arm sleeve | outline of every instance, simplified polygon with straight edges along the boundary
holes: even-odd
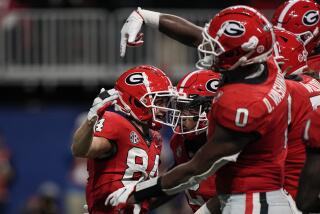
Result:
[[[101,137],[105,138],[109,140],[117,141],[120,135],[121,130],[121,126],[120,122],[121,122],[119,117],[122,117],[112,112],[105,112],[105,113],[101,119],[97,121],[97,122],[94,128],[94,136],[97,137]],[[122,128],[123,130],[123,125]]]

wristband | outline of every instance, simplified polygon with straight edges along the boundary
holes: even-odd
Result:
[[[133,194],[134,198],[136,202],[140,202],[146,199],[148,199],[152,197],[159,196],[167,195],[166,193],[162,191],[161,182],[161,177],[157,177],[143,182],[138,183],[136,186],[135,192]]]
[[[159,12],[156,12],[148,10],[140,9],[142,8],[138,7],[137,12],[141,15],[143,19],[145,24],[154,28],[158,29],[159,26],[160,14]]]

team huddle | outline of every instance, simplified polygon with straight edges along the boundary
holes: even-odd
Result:
[[[160,13],[139,8],[131,13],[121,31],[120,55],[124,57],[127,46],[141,46],[143,42],[142,26],[152,27],[181,43],[198,49],[199,59],[195,66],[199,69],[186,74],[175,87],[162,69],[147,65],[140,65],[123,72],[111,90],[101,89],[100,93],[94,100],[86,121],[75,131],[72,152],[75,157],[86,157],[89,175],[86,191],[87,209],[90,214],[115,213],[146,213],[165,203],[184,190],[190,208],[197,214],[221,213],[226,214],[283,214],[320,212],[320,109],[319,56],[316,51],[320,43],[320,6],[312,0],[292,0],[284,3],[276,9],[271,22],[257,10],[251,7],[239,5],[226,8],[217,13],[207,25],[199,27],[182,18],[173,15]],[[174,133],[170,141],[170,146],[174,156],[174,166],[165,173],[159,174],[158,168],[161,163],[162,138],[158,131],[164,126],[171,127]]]

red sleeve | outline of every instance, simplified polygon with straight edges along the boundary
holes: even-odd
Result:
[[[311,57],[308,57],[307,63],[308,67],[314,71],[319,71],[320,69],[320,57],[319,55],[315,55]]]
[[[319,108],[311,113],[309,118],[310,118],[307,122],[305,129],[304,135],[304,139],[308,147],[313,148],[320,149],[320,108]]]
[[[158,146],[157,148],[159,149],[159,153],[160,153],[162,149],[163,141],[162,137],[158,131],[152,131],[152,137],[157,145]]]
[[[222,97],[212,104],[212,111],[210,116],[210,120],[222,126],[230,129],[235,131],[244,132],[251,132],[256,131],[263,135],[266,131],[266,125],[268,121],[267,110],[263,103],[256,100],[243,98],[235,100],[234,97],[223,97],[223,94]],[[212,127],[210,124],[210,130]]]
[[[123,126],[121,126],[121,116],[113,112],[110,112],[106,111],[102,118],[96,123],[94,130],[94,136],[97,137],[102,137],[111,140],[118,140],[120,133],[121,127],[123,130]]]

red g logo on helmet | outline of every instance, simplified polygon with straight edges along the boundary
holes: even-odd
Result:
[[[219,86],[219,81],[220,83],[219,79],[213,79],[209,80],[206,84],[206,88],[207,90],[213,92],[214,94],[217,90]]]
[[[222,28],[225,28],[224,33],[226,35],[232,37],[239,37],[245,33],[245,28],[240,22],[234,21],[226,21],[222,26]]]
[[[198,68],[213,68],[220,72],[229,70],[233,70],[240,66],[243,66],[255,63],[260,63],[267,60],[267,58],[271,53],[274,42],[274,33],[268,20],[259,12],[253,8],[245,6],[240,5],[227,8],[221,11],[213,17],[209,23],[205,25],[202,32],[203,42],[198,47],[199,60],[196,65]]]
[[[304,15],[302,20],[305,25],[309,26],[316,25],[314,24],[318,23],[319,19],[319,16],[318,11],[312,10],[308,11],[304,14]]]
[[[143,74],[141,73],[132,73],[134,74],[130,74],[125,80],[125,82],[129,85],[138,85],[143,83],[144,79]]]

